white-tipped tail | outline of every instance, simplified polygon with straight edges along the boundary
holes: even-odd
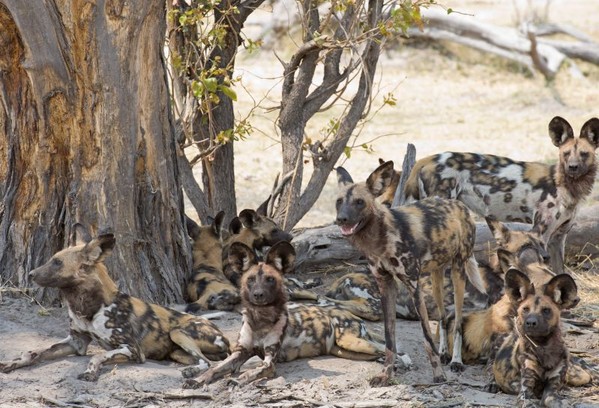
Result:
[[[486,294],[486,289],[479,270],[477,262],[473,254],[466,263],[465,268],[466,274],[468,279],[477,290],[482,294]]]

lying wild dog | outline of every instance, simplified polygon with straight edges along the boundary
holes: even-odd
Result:
[[[191,279],[187,286],[187,294],[190,302],[187,306],[186,312],[196,313],[201,310],[217,310],[232,311],[240,302],[239,290],[224,276],[222,265],[222,252],[221,229],[224,216],[224,212],[220,211],[208,226],[201,227],[188,217],[186,221],[188,233],[192,241],[192,249],[193,267]]]
[[[548,260],[548,256],[543,244],[537,234],[531,232],[517,231],[509,231],[504,225],[489,218],[487,222],[491,230],[494,231],[497,243],[495,248],[489,252],[489,259],[483,264],[479,261],[479,270],[487,295],[482,295],[470,282],[466,282],[464,310],[481,309],[497,302],[503,294],[503,270],[507,270],[510,265],[527,265],[534,262],[544,262]],[[382,318],[382,312],[379,292],[374,277],[370,274],[359,272],[353,272],[345,275],[337,279],[331,286],[325,299],[345,308],[358,316],[368,320],[377,321]],[[416,309],[404,284],[398,281],[398,294],[396,306],[396,317],[409,320],[418,320],[418,315]],[[429,275],[423,274],[420,279],[426,305],[430,318],[438,319],[437,309],[432,294],[432,290]],[[446,307],[453,307],[453,292],[447,269],[445,273],[444,302]]]
[[[554,165],[532,162],[515,161],[505,157],[483,154],[447,152],[423,158],[417,161],[407,181],[404,194],[407,203],[431,196],[459,199],[473,211],[483,216],[492,216],[501,221],[516,221],[534,224],[533,228],[539,233],[546,244],[552,260],[552,270],[558,274],[563,272],[565,238],[575,216],[580,203],[591,193],[597,170],[595,151],[599,145],[599,119],[593,117],[582,126],[579,138],[575,138],[572,127],[565,119],[556,116],[549,123],[549,135],[554,145],[559,148],[559,162]],[[393,197],[392,192],[382,190],[386,197]]]
[[[355,183],[344,168],[337,168],[338,179],[341,191],[336,202],[337,215],[336,222],[350,242],[368,258],[370,269],[376,279],[381,294],[385,332],[386,354],[383,372],[370,382],[374,385],[386,385],[392,376],[396,352],[395,311],[397,289],[395,279],[401,280],[407,288],[417,307],[425,339],[424,345],[432,365],[435,383],[445,381],[445,375],[442,368],[439,353],[447,363],[451,357],[450,368],[456,372],[463,368],[461,353],[461,324],[455,325],[453,354],[450,358],[447,346],[447,322],[443,298],[443,278],[445,268],[451,264],[451,279],[453,283],[456,321],[461,323],[466,275],[479,291],[485,292],[473,253],[475,224],[466,206],[459,201],[434,198],[419,201],[411,205],[390,209],[375,199],[390,184],[393,173],[393,162],[386,162],[375,170],[364,183]],[[439,311],[440,323],[440,347],[438,352],[431,335],[427,311],[419,279],[423,273],[430,273],[435,301]]]
[[[492,364],[498,349],[507,335],[513,331],[516,314],[516,310],[508,295],[501,292],[503,297],[486,309],[465,314],[463,321],[463,337],[462,350],[464,361],[468,363],[487,362]],[[550,269],[548,263],[549,259],[541,241],[537,234],[533,232],[517,231],[510,231],[503,223],[487,218],[487,223],[493,233],[498,246],[497,251],[498,261],[502,272],[512,268],[519,269],[537,287],[542,287],[556,276]],[[566,379],[568,384],[574,386],[581,386],[589,383],[592,379],[591,374],[581,366],[578,360],[573,362],[569,367]],[[574,297],[570,303],[563,305],[564,309],[574,307],[578,302],[578,298]]]
[[[564,342],[560,328],[560,311],[571,306],[577,300],[577,287],[572,277],[566,274],[557,275],[544,285],[536,288],[526,275],[515,269],[510,269],[505,275],[505,290],[513,306],[517,311],[513,329],[500,348],[493,365],[493,373],[498,386],[504,392],[518,395],[518,406],[523,407],[537,406],[532,400],[539,398],[545,407],[565,407],[558,394],[565,382],[569,361],[569,352]]]
[[[266,248],[271,246],[280,241],[291,241],[292,235],[282,230],[273,220],[266,216],[267,201],[259,206],[257,210],[247,209],[242,210],[239,215],[232,220],[229,226],[229,235],[225,240],[222,252],[222,257],[223,271],[226,277],[238,288],[240,276],[231,266],[228,259],[228,254],[230,246],[236,242],[241,242],[261,254]]]
[[[111,252],[115,243],[115,237],[111,234],[104,234],[92,239],[78,224],[75,229],[79,238],[74,245],[58,252],[45,264],[30,272],[29,276],[40,286],[58,288],[67,306],[70,319],[70,336],[46,349],[26,352],[18,359],[0,363],[0,371],[5,372],[70,355],[85,355],[90,342],[95,339],[107,352],[93,355],[85,371],[77,378],[88,381],[97,381],[101,365],[132,361],[142,364],[147,358],[159,360],[169,359],[188,365],[197,364],[200,359],[210,364],[212,360],[220,360],[226,357],[229,351],[229,342],[219,329],[206,319],[148,303],[119,291],[110,277],[103,261]]]
[[[242,325],[236,345],[227,359],[209,369],[194,380],[188,380],[184,386],[193,388],[216,381],[228,374],[238,371],[243,364],[255,354],[264,360],[258,368],[247,370],[236,381],[242,384],[261,378],[274,376],[275,370],[274,361],[284,362],[306,357],[328,355],[357,360],[373,360],[384,355],[384,345],[371,336],[366,330],[363,321],[345,310],[333,307],[323,308],[317,306],[287,303],[287,292],[284,286],[283,275],[293,269],[295,254],[293,247],[287,242],[279,242],[268,250],[264,262],[259,262],[253,250],[240,242],[232,245],[229,254],[231,264],[241,276],[241,292],[243,309]],[[195,376],[198,372],[193,366],[183,372],[185,377]]]
[[[464,315],[462,326],[463,335],[462,350],[463,358],[466,363],[473,363],[484,362],[493,358],[494,350],[501,342],[504,336],[508,334],[512,329],[515,312],[507,295],[503,293],[503,289],[496,286],[492,289],[495,293],[502,294],[500,298],[485,309],[471,312]],[[547,253],[542,242],[536,233],[529,231],[511,231],[502,223],[487,216],[486,221],[495,239],[497,247],[498,269],[497,275],[501,277],[501,286],[503,286],[503,273],[510,268],[516,268],[525,273],[538,286],[545,283],[556,275],[549,269]],[[450,326],[456,323],[450,320]]]
[[[231,245],[236,242],[242,243],[253,249],[259,258],[265,250],[280,241],[290,242],[293,238],[292,235],[282,230],[273,220],[266,216],[266,210],[269,199],[265,201],[256,211],[249,209],[242,210],[238,216],[232,220],[229,226],[229,233],[224,245],[222,252],[222,258],[224,274],[238,288],[240,276],[231,266],[228,257],[228,252]],[[316,301],[318,298],[317,294],[305,288],[301,281],[294,279],[285,278],[285,285],[292,300],[307,300]]]

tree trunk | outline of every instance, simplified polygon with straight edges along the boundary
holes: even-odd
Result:
[[[62,2],[26,2],[19,0],[0,0],[1,85],[0,132],[0,191],[2,202],[0,217],[0,277],[20,287],[28,284],[27,272],[44,262],[56,251],[65,246],[73,224],[80,221],[94,232],[111,230],[118,239],[114,254],[107,259],[109,270],[122,289],[145,299],[160,302],[182,301],[182,277],[190,269],[189,246],[184,224],[174,136],[162,49],[166,24],[165,4],[161,1],[118,2],[110,0]],[[53,294],[46,292],[41,293],[47,301]]]

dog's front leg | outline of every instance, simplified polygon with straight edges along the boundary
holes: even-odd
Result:
[[[91,341],[90,336],[76,332],[71,332],[70,336],[46,349],[25,352],[18,358],[12,361],[0,362],[0,371],[6,373],[10,372],[16,369],[36,364],[41,362],[60,358],[75,354],[82,356],[86,354],[88,345]]]
[[[383,315],[385,340],[385,358],[383,371],[370,380],[370,385],[374,387],[387,386],[394,372],[394,365],[397,351],[396,344],[396,325],[395,308],[397,292],[396,284],[393,277],[389,272],[382,270],[380,272],[375,270],[375,268],[371,268],[377,282],[381,296],[381,303]]]
[[[560,226],[548,239],[546,244],[553,272],[556,274],[560,274],[565,272],[564,264],[565,244],[566,238],[568,233],[573,226],[573,222],[567,222]]]
[[[211,367],[201,375],[195,379],[187,379],[182,388],[189,388],[194,389],[199,387],[204,384],[209,384],[223,377],[228,374],[238,371],[243,364],[252,356],[251,352],[242,348],[238,348],[227,358],[216,365]]]
[[[559,392],[565,382],[568,365],[567,364],[567,360],[564,360],[557,368],[546,374],[547,376],[546,383],[542,397],[542,404],[548,408],[561,408],[565,406],[561,399],[560,400]]]
[[[535,400],[537,398],[534,391],[540,379],[539,373],[537,372],[538,366],[536,362],[526,357],[520,357],[521,371],[520,390],[518,396],[518,406],[521,408],[530,408],[538,406]]]
[[[124,363],[122,362],[134,361],[140,363],[145,362],[145,357],[142,351],[133,347],[128,345],[125,345],[120,348],[93,355],[87,367],[86,371],[79,375],[78,379],[86,381],[97,381],[99,377],[99,371],[102,365],[107,364]]]

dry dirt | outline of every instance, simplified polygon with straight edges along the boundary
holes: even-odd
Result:
[[[578,64],[587,77],[575,79],[565,70],[560,73],[555,86],[565,104],[558,103],[540,77],[529,77],[516,67],[498,59],[449,45],[444,47],[400,47],[385,54],[377,76],[380,104],[384,95],[392,91],[397,98],[397,106],[384,108],[363,127],[357,143],[372,141],[373,155],[357,151],[343,165],[358,179],[365,178],[376,165],[379,156],[400,162],[407,143],[415,143],[419,157],[443,150],[475,151],[504,155],[523,160],[555,160],[556,150],[547,138],[547,122],[557,114],[571,121],[577,133],[584,120],[597,115],[599,68]],[[488,378],[483,366],[470,366],[460,376],[447,371],[449,383],[431,386],[431,371],[423,350],[419,323],[399,321],[397,336],[404,350],[410,354],[415,364],[413,371],[397,373],[397,385],[383,388],[369,388],[368,379],[382,368],[377,362],[355,362],[329,357],[278,364],[276,379],[239,389],[222,382],[196,392],[194,399],[181,390],[182,379],[179,366],[170,363],[149,361],[142,365],[122,365],[105,368],[98,383],[79,382],[77,375],[85,370],[89,357],[74,357],[0,375],[0,407],[75,406],[121,406],[132,407],[155,406],[258,406],[281,407],[323,406],[352,407],[407,407],[514,406],[516,402],[513,396],[489,394],[480,390]],[[0,361],[17,357],[20,352],[50,345],[66,336],[68,325],[66,313],[60,308],[44,310],[23,296],[5,296],[0,305]],[[252,115],[256,133],[236,146],[237,196],[240,208],[256,207],[269,193],[275,172],[280,166],[279,148],[274,125],[275,115],[258,109]],[[243,57],[237,67],[245,87],[259,101],[264,94],[264,106],[273,106],[279,94],[281,67],[274,58],[262,54]],[[574,25],[599,40],[599,2],[586,0],[554,0],[551,7],[550,20]],[[455,9],[469,12],[486,21],[501,24],[513,24],[513,1],[463,0],[445,2]],[[319,201],[299,226],[321,225],[332,221],[335,184],[332,176]],[[588,354],[589,359],[599,361],[599,337],[596,322],[594,329],[567,334],[571,349]],[[599,387],[566,390],[569,406],[599,406]],[[228,313],[215,321],[233,341],[239,326],[239,314]],[[315,138],[331,116],[340,112],[321,114],[318,123],[310,124],[306,132]],[[252,103],[240,92],[240,116],[247,113]],[[381,331],[381,324],[371,324],[371,330]]]

